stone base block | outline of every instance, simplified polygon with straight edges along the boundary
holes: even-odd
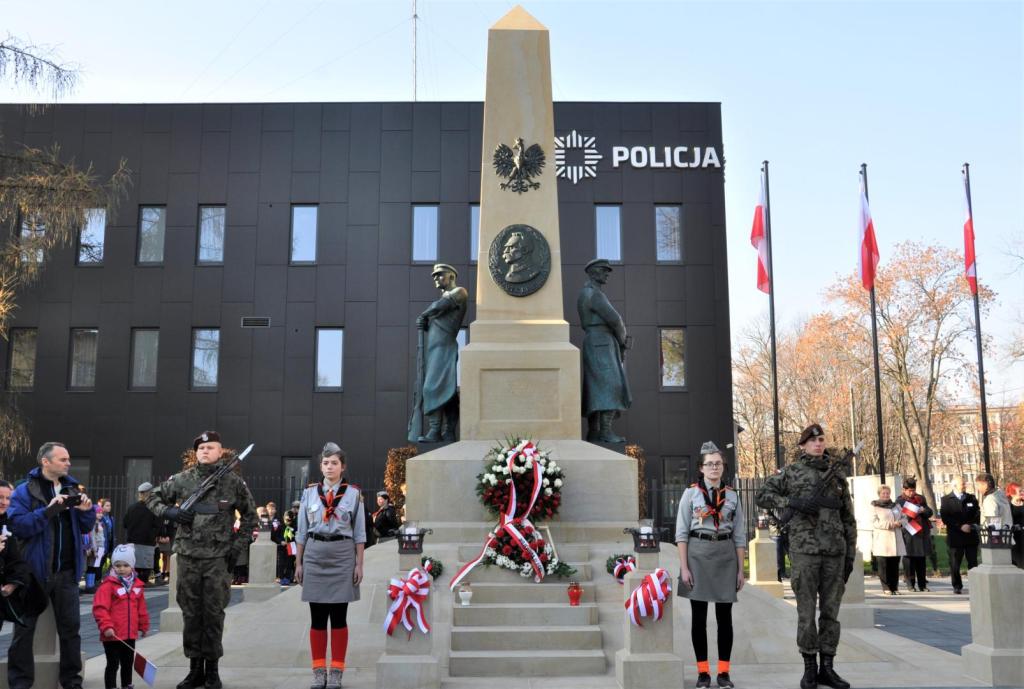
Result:
[[[615,656],[616,676],[619,686],[623,689],[666,689],[682,686],[684,668],[682,658],[670,653],[630,653],[621,648]]]
[[[282,590],[281,585],[272,583],[268,584],[255,584],[249,583],[244,586],[242,594],[244,602],[260,602],[268,600],[279,594]]]
[[[1024,649],[995,649],[973,643],[963,647],[961,655],[963,659],[964,674],[992,686],[1024,687]]]
[[[376,670],[376,683],[377,689],[438,689],[440,685],[440,673],[437,659],[430,655],[400,656],[385,654],[377,661]]]
[[[174,607],[166,609],[160,613],[160,623],[159,632],[181,632],[183,629],[183,614],[180,608]]]
[[[59,680],[59,655],[40,655],[36,654],[34,658],[35,664],[35,687],[57,687]],[[0,689],[9,689],[7,676],[8,664],[6,653],[0,661]]]
[[[840,608],[838,619],[843,628],[874,628],[874,610],[872,606],[861,603],[849,604],[843,603]]]
[[[776,598],[782,599],[784,596],[784,587],[782,583],[775,581],[753,582],[752,581],[747,584],[755,587],[760,590],[763,591]]]

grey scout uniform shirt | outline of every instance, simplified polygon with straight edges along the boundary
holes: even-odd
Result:
[[[747,544],[746,522],[742,506],[735,490],[729,489],[725,491],[725,502],[722,508],[717,529],[711,516],[701,516],[705,509],[706,503],[700,489],[694,484],[686,489],[680,499],[677,513],[675,542],[689,542],[691,532],[699,532],[711,534],[731,532],[735,548],[745,548]],[[725,485],[720,490],[726,490]]]
[[[352,538],[355,543],[366,543],[365,517],[359,489],[353,485],[349,485],[336,508],[334,517],[325,523],[324,518],[325,508],[318,493],[317,486],[322,485],[325,493],[331,488],[324,482],[307,487],[304,491],[300,500],[298,527],[296,535],[296,542],[305,546],[310,534],[314,533],[326,536],[335,535],[343,535]],[[338,489],[339,484],[333,487]]]

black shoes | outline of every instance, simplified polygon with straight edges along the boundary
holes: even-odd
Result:
[[[717,674],[716,680],[717,686],[723,689],[733,689],[735,686],[731,680],[728,672],[721,672]]]
[[[962,588],[955,588],[954,590],[954,594],[962,595],[963,591]]]
[[[817,656],[814,654],[802,654],[804,662],[804,672],[800,682],[800,689],[817,689],[818,683],[818,675]]]
[[[187,676],[181,682],[177,684],[176,689],[199,689],[203,687],[205,679],[204,674],[204,660],[201,658],[190,658],[190,670]]]
[[[205,682],[203,686],[206,689],[222,689],[222,683],[219,677],[218,666],[218,660],[208,660],[205,661]]]
[[[837,689],[850,689],[851,685],[839,676],[835,671],[833,667],[833,662],[834,656],[821,654],[820,659],[821,661],[817,676],[817,684]]]
[[[711,684],[711,678],[709,673],[703,672],[699,672],[696,684],[697,689],[705,689],[710,688]]]

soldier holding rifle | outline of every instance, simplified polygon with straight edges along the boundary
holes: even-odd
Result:
[[[839,609],[847,581],[854,565],[857,530],[851,497],[845,478],[844,461],[826,454],[824,433],[820,424],[812,424],[803,430],[799,439],[800,457],[766,481],[758,493],[756,500],[758,507],[783,514],[779,522],[787,522],[792,565],[791,582],[797,600],[798,618],[797,642],[804,660],[804,673],[800,683],[801,689],[815,689],[819,684],[837,689],[849,689],[850,685],[834,671],[833,662],[840,636]],[[815,611],[820,600],[818,625],[815,624]]]
[[[230,574],[238,557],[248,546],[256,521],[254,501],[244,480],[232,470],[251,448],[229,462],[222,462],[223,449],[219,433],[206,431],[193,440],[197,461],[196,465],[171,477],[150,493],[146,504],[156,516],[177,523],[177,529],[173,547],[179,558],[177,601],[183,613],[183,652],[190,662],[190,671],[176,689],[221,689],[218,662],[223,653],[222,638],[225,613],[230,594]],[[233,529],[236,509],[242,522],[236,534]]]

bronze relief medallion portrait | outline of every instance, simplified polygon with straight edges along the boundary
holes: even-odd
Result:
[[[492,278],[508,295],[520,297],[530,295],[538,290],[544,285],[551,270],[551,260],[550,247],[541,232],[529,225],[515,224],[505,228],[497,234],[489,249],[489,267]]]

